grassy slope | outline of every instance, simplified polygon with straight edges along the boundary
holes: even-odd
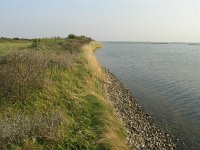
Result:
[[[64,40],[65,39],[49,40],[47,39],[40,42],[37,48],[28,49],[28,51],[32,51],[31,55],[35,55],[38,51],[42,51],[41,55],[50,57],[56,58],[59,60],[53,60],[56,65],[46,66],[43,77],[42,88],[34,88],[30,90],[24,99],[13,97],[11,98],[4,95],[0,97],[0,142],[1,148],[18,149],[120,149],[129,149],[123,141],[125,140],[124,133],[119,121],[115,117],[111,106],[105,99],[102,82],[103,80],[103,75],[94,55],[93,56],[93,51],[100,45],[95,42],[79,42],[78,47],[73,45],[77,45],[77,43],[70,39]],[[66,55],[63,51],[78,51],[72,54],[67,54],[66,56],[73,57],[73,65],[66,68],[62,64],[64,61],[62,56]],[[13,81],[9,84],[14,84],[15,80]],[[22,80],[16,80],[17,83]]]

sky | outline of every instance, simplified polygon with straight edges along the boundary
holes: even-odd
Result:
[[[200,0],[0,0],[0,37],[14,37],[27,38],[50,37],[58,36],[65,37],[71,33],[79,35],[85,35],[101,41],[141,41],[164,42],[200,42]]]

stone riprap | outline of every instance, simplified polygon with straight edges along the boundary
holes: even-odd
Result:
[[[130,145],[131,149],[136,150],[170,150],[179,149],[172,135],[159,128],[154,122],[151,116],[143,111],[136,101],[131,92],[123,86],[123,84],[111,73],[108,70],[104,69],[105,75],[105,82],[104,86],[106,94],[107,99],[110,101],[113,106],[115,113],[120,120],[124,127],[126,132],[126,142]]]

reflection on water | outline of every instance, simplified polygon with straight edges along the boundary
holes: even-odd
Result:
[[[103,48],[97,51],[97,57],[101,64],[107,68],[117,76],[133,93],[143,107],[145,111],[152,115],[158,123],[174,133],[179,137],[182,137],[185,144],[184,149],[198,149],[200,146],[200,45],[174,44],[175,43],[163,44],[137,43],[119,43],[105,42]]]

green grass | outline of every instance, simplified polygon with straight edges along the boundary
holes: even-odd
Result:
[[[105,94],[103,89],[102,78],[96,75],[95,71],[91,66],[87,55],[94,55],[82,49],[82,45],[90,45],[90,40],[84,38],[78,39],[72,39],[43,39],[35,40],[30,49],[14,54],[14,58],[20,56],[19,59],[11,59],[9,54],[5,55],[3,61],[0,61],[0,68],[5,74],[6,70],[9,73],[16,70],[25,75],[21,76],[15,73],[10,76],[8,74],[5,78],[1,78],[1,70],[0,73],[0,83],[10,83],[5,85],[4,88],[0,88],[0,149],[58,149],[62,150],[67,149],[128,149],[127,145],[123,143],[125,139],[123,128],[114,115],[110,103],[105,98]],[[40,80],[36,80],[33,76],[33,72],[27,71],[31,68],[38,70],[40,68],[43,74]],[[27,87],[33,87],[28,90],[21,88],[25,80]],[[65,56],[65,59],[70,61],[65,61],[62,56]],[[22,92],[24,97],[19,97]],[[41,66],[47,65],[41,69]],[[6,91],[10,91],[9,95]],[[24,60],[30,60],[28,62]]]
[[[31,45],[32,43],[31,41],[25,40],[16,40],[10,41],[0,40],[0,55],[3,54],[4,54],[8,53],[17,49],[20,49],[25,48]]]

